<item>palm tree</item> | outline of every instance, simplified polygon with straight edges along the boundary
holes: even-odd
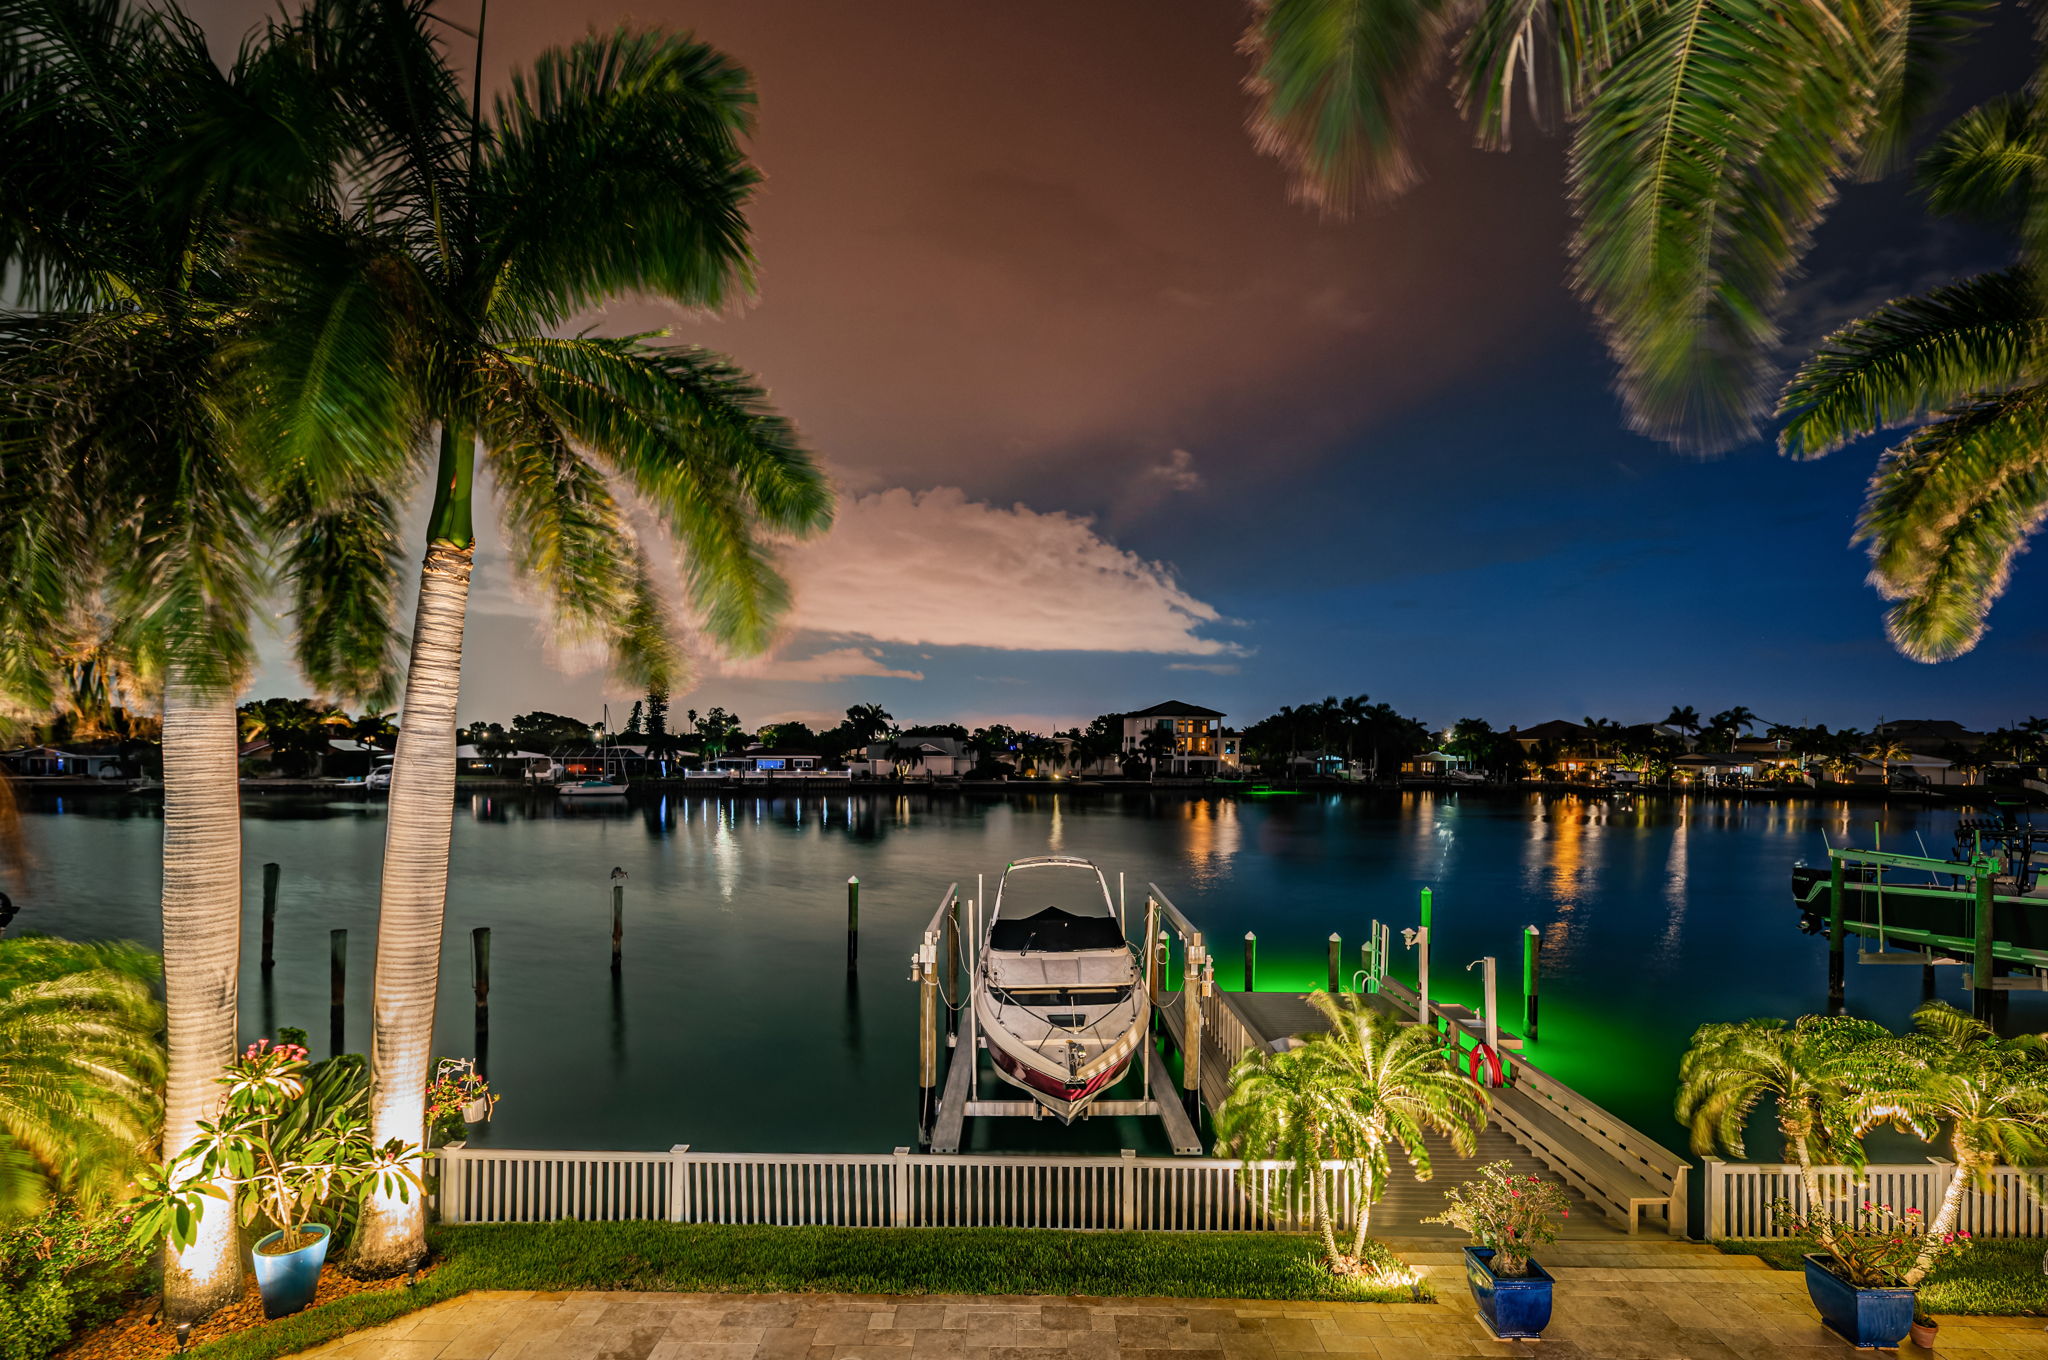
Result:
[[[1337,1058],[1334,1044],[1310,1042],[1279,1053],[1261,1047],[1248,1053],[1232,1071],[1230,1093],[1214,1117],[1220,1142],[1245,1163],[1239,1175],[1248,1192],[1267,1195],[1265,1207],[1273,1211],[1307,1203],[1311,1230],[1318,1234],[1330,1269],[1342,1272],[1347,1264],[1338,1249],[1324,1171],[1325,1161],[1349,1161],[1364,1156],[1366,1111],[1355,1098],[1351,1077]],[[1285,1165],[1269,1186],[1252,1162],[1277,1161]]]
[[[390,450],[395,471],[415,471],[431,442],[435,499],[429,518],[387,819],[375,981],[372,1129],[374,1139],[421,1143],[452,827],[456,703],[473,552],[472,505],[481,471],[496,486],[515,568],[544,587],[564,631],[608,644],[624,678],[645,689],[670,685],[677,663],[662,591],[611,484],[625,485],[687,551],[686,596],[715,642],[742,653],[765,645],[787,596],[762,537],[816,531],[830,519],[831,494],[787,423],[766,409],[759,389],[717,355],[637,337],[556,334],[574,316],[617,294],[644,294],[689,307],[719,307],[752,282],[744,209],[758,177],[740,148],[754,98],[746,73],[708,46],[661,32],[619,31],[546,52],[516,77],[487,118],[464,95],[433,35],[427,0],[331,0],[322,36],[337,59],[368,53],[349,90],[375,134],[366,143],[358,196],[340,233],[275,231],[254,243],[269,296],[263,352],[283,438],[308,445],[338,440]],[[371,1197],[354,1240],[357,1267],[387,1274],[410,1268],[424,1253],[424,1205]]]
[[[1760,1102],[1771,1101],[1786,1151],[1798,1167],[1808,1204],[1817,1215],[1825,1202],[1816,1166],[1840,1163],[1859,1171],[1864,1161],[1859,1129],[1860,1093],[1879,1066],[1879,1046],[1893,1037],[1880,1024],[1855,1018],[1807,1016],[1791,1024],[1772,1018],[1700,1026],[1681,1062],[1674,1114],[1689,1129],[1694,1150],[1704,1155],[1720,1149],[1737,1158],[1743,1157],[1746,1124]],[[1822,1249],[1833,1251],[1832,1235],[1823,1224]]]
[[[1676,728],[1688,736],[1694,736],[1700,731],[1702,724],[1696,708],[1689,706],[1674,706],[1663,721],[1663,725]]]
[[[1990,1192],[1994,1167],[2038,1168],[2048,1162],[2048,1036],[2029,1034],[2003,1040],[1987,1025],[1944,1003],[1931,1001],[1914,1012],[1914,1031],[1894,1045],[1906,1065],[1897,1079],[1875,1086],[1863,1099],[1863,1126],[1890,1119],[1931,1143],[1946,1127],[1955,1169],[1940,1206],[1925,1231],[1933,1244],[1953,1229],[1966,1191]],[[1932,1249],[1918,1258],[1901,1283],[1916,1287],[1932,1266]]]
[[[1488,1099],[1485,1090],[1456,1071],[1427,1027],[1404,1024],[1394,1016],[1359,1004],[1356,999],[1315,991],[1307,999],[1329,1025],[1329,1034],[1316,1037],[1329,1045],[1331,1058],[1361,1114],[1360,1151],[1355,1157],[1362,1183],[1351,1254],[1354,1260],[1362,1258],[1372,1205],[1385,1194],[1392,1152],[1397,1148],[1406,1156],[1418,1180],[1430,1180],[1434,1173],[1425,1137],[1430,1131],[1445,1136],[1459,1156],[1470,1156],[1487,1118]]]
[[[1869,759],[1880,761],[1883,783],[1890,785],[1890,764],[1895,760],[1909,760],[1913,753],[1896,739],[1888,734],[1881,731],[1872,734],[1860,754]]]
[[[296,211],[330,193],[340,133],[317,110],[323,79],[277,25],[222,73],[197,27],[172,13],[130,13],[105,0],[5,0],[0,9],[0,258],[26,311],[0,315],[0,553],[11,587],[0,595],[0,686],[13,701],[40,707],[62,659],[105,619],[111,651],[136,673],[161,679],[165,797],[162,905],[169,1060],[163,1124],[164,1153],[182,1152],[214,1107],[216,1074],[234,1054],[241,895],[234,692],[252,657],[248,621],[268,548],[283,534],[303,666],[322,687],[353,694],[376,688],[392,634],[380,623],[390,510],[354,462],[251,437],[255,410],[238,359],[249,345],[247,279],[234,246],[245,223]],[[195,1318],[240,1292],[232,1222],[218,1214],[191,1247],[166,1255],[165,1294],[172,1317]]]
[[[158,960],[131,945],[78,943],[27,935],[0,941],[0,1222],[38,1211],[54,1191],[96,1205],[117,1196],[156,1138],[162,1106],[158,1092],[164,1069],[161,1008],[154,994]]]
[[[1158,764],[1172,757],[1178,751],[1178,743],[1170,726],[1163,721],[1159,724],[1148,728],[1141,735],[1138,745],[1138,752],[1146,760],[1148,768],[1148,778],[1156,778]]]

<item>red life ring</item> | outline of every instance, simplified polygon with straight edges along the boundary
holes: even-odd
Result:
[[[1486,1044],[1480,1043],[1471,1051],[1468,1066],[1470,1077],[1475,1083],[1496,1088],[1504,1084],[1503,1069],[1498,1057]],[[1482,1080],[1481,1074],[1482,1058],[1490,1074],[1490,1080]]]

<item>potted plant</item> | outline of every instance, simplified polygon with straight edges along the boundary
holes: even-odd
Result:
[[[1938,1322],[1932,1315],[1915,1311],[1910,1330],[1910,1334],[1916,1346],[1931,1351],[1936,1347],[1938,1339]]]
[[[1447,1209],[1424,1222],[1448,1224],[1466,1232],[1474,1243],[1464,1249],[1468,1285],[1484,1322],[1498,1340],[1538,1338],[1551,1317],[1554,1279],[1529,1255],[1532,1249],[1556,1240],[1560,1220],[1570,1214],[1562,1188],[1533,1174],[1517,1174],[1512,1164],[1503,1160],[1481,1167],[1477,1178],[1446,1192]]]
[[[1862,1348],[1896,1348],[1914,1326],[1918,1315],[1913,1273],[1969,1246],[1969,1234],[1960,1232],[1930,1233],[1918,1208],[1897,1213],[1888,1205],[1865,1202],[1846,1218],[1836,1218],[1825,1209],[1801,1213],[1787,1200],[1773,1204],[1776,1225],[1817,1247],[1825,1241],[1828,1249],[1806,1252],[1803,1258],[1808,1293],[1824,1324],[1852,1345]]]
[[[436,1074],[427,1091],[427,1125],[437,1143],[442,1144],[458,1140],[463,1136],[466,1124],[489,1121],[499,1098],[491,1090],[485,1079],[474,1071],[474,1060],[443,1058],[437,1065]]]
[[[373,1185],[378,1193],[406,1200],[421,1184],[414,1166],[422,1151],[394,1140],[378,1148],[371,1143],[366,1123],[344,1116],[316,1123],[296,1117],[307,1093],[305,1049],[293,1044],[272,1045],[267,1038],[251,1045],[219,1078],[225,1092],[217,1121],[200,1124],[200,1137],[186,1152],[169,1162],[147,1167],[137,1176],[139,1199],[132,1211],[131,1238],[146,1248],[166,1239],[181,1247],[191,1244],[210,1198],[230,1205],[245,1228],[262,1216],[274,1229],[254,1242],[253,1263],[267,1317],[283,1317],[311,1303],[330,1243],[331,1229],[311,1216],[331,1201],[354,1199]]]

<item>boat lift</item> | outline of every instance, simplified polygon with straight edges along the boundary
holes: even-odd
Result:
[[[919,1137],[934,1154],[958,1154],[962,1148],[966,1118],[1043,1118],[1045,1108],[1034,1100],[983,1096],[979,1065],[983,1047],[965,979],[973,976],[983,935],[984,888],[978,878],[976,897],[962,900],[957,881],[946,889],[911,960],[910,980],[919,987]],[[1145,950],[1143,985],[1156,1012],[1169,943],[1168,924],[1181,934],[1187,963],[1182,992],[1190,1032],[1200,1034],[1200,998],[1214,991],[1213,969],[1200,935],[1156,888],[1149,885],[1141,941],[1156,942]],[[1155,1044],[1147,1039],[1139,1099],[1095,1099],[1081,1115],[1158,1117],[1176,1155],[1199,1156],[1205,1152],[1189,1106],[1172,1096],[1172,1080]],[[1199,1089],[1199,1057],[1184,1061],[1184,1083],[1190,1096]],[[1119,874],[1118,920],[1127,942],[1131,939]]]

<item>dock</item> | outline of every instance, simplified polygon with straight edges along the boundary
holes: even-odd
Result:
[[[1374,1217],[1388,1232],[1415,1235],[1453,1232],[1418,1223],[1443,1208],[1442,1187],[1467,1178],[1481,1165],[1499,1160],[1547,1172],[1564,1185],[1574,1209],[1566,1230],[1573,1237],[1639,1233],[1647,1222],[1678,1238],[1688,1234],[1688,1162],[1525,1059],[1519,1037],[1496,1026],[1495,1035],[1507,1067],[1507,1083],[1492,1089],[1489,1121],[1470,1157],[1461,1157],[1439,1136],[1429,1141],[1434,1183],[1396,1175]],[[1217,1109],[1228,1095],[1230,1072],[1247,1053],[1328,1028],[1303,992],[1221,992],[1201,932],[1156,885],[1147,884],[1141,933],[1133,911],[1125,932],[1144,942],[1145,979],[1162,1039],[1182,1056],[1178,1091],[1157,1043],[1147,1044],[1142,1098],[1096,1101],[1092,1111],[1107,1116],[1157,1116],[1176,1156],[1199,1157],[1205,1152],[1195,1111]],[[966,1120],[978,1117],[1037,1117],[1038,1107],[1028,1099],[990,1099],[981,1091],[980,1050],[962,980],[971,969],[971,947],[963,947],[962,907],[955,888],[949,888],[927,930],[913,973],[922,986],[920,1081],[926,1091],[930,1153],[956,1156],[966,1142]],[[1409,1023],[1431,1023],[1461,1060],[1485,1035],[1484,1021],[1464,1006],[1429,1003],[1384,973],[1355,995],[1364,1003]],[[1169,986],[1175,936],[1180,943],[1179,987]],[[952,1023],[939,1025],[942,1007]]]

